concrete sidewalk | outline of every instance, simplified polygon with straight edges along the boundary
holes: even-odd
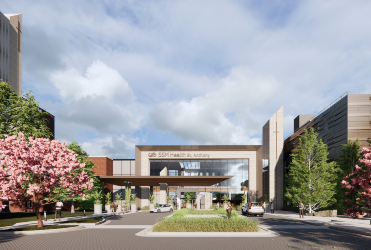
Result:
[[[80,216],[61,218],[60,222],[58,219],[55,222],[54,219],[50,219],[46,221],[43,220],[43,225],[49,225],[58,224],[62,222],[77,220],[90,218],[97,217],[101,217],[112,216],[109,214],[101,214],[97,215],[92,215]],[[30,222],[25,222],[17,223],[12,226],[0,227],[0,231],[4,231],[5,230],[19,228],[29,226],[33,226],[38,224],[38,222],[36,221],[28,221]]]
[[[371,222],[370,218],[355,219],[347,217],[328,217],[308,216],[304,216],[304,219],[299,218],[299,214],[294,212],[287,211],[275,210],[275,214],[268,213],[269,215],[286,218],[300,221],[306,224],[318,226],[328,225],[330,229],[343,231],[357,234],[371,236]]]

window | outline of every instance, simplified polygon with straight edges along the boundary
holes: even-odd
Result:
[[[18,23],[18,50],[20,53],[21,49],[21,32],[22,34],[21,30],[21,26],[19,20]]]

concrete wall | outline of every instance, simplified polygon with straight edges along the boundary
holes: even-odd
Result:
[[[13,14],[15,15],[8,14],[3,15],[9,20],[9,79],[8,81],[13,89],[18,95],[22,95],[22,14]]]
[[[262,153],[263,159],[269,159],[269,200],[275,202],[275,208],[280,209],[283,205],[283,194],[284,184],[283,180],[284,176],[283,159],[283,107],[281,107],[269,120],[263,127],[263,140]]]
[[[347,127],[348,125],[347,134],[347,140],[351,139],[353,142],[357,137],[360,142],[361,148],[368,147],[367,139],[371,136],[370,124],[371,120],[370,118],[371,114],[371,105],[370,101],[371,95],[367,94],[351,94],[347,96],[347,106],[348,110],[347,115]]]

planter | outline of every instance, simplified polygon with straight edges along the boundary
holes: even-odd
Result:
[[[136,204],[131,204],[131,212],[136,212],[137,209]]]
[[[102,214],[102,205],[100,204],[94,204],[94,214]]]
[[[186,206],[186,208],[191,209],[192,208],[192,204],[191,203],[187,203]]]
[[[105,205],[105,213],[110,213],[111,212],[110,205]]]
[[[150,204],[149,209],[150,211],[154,211],[154,204]]]
[[[115,212],[119,213],[122,213],[122,205],[118,205],[117,207],[117,211]]]
[[[223,209],[226,209],[228,205],[227,204],[223,204]]]

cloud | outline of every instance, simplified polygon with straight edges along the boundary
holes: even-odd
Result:
[[[107,98],[118,98],[120,102],[127,103],[134,101],[135,97],[132,90],[128,84],[123,78],[117,70],[109,67],[101,61],[96,60],[88,67],[85,74],[83,75],[77,70],[73,68],[67,70],[54,73],[51,77],[52,82],[59,91],[61,97],[66,99],[73,98],[77,100],[90,96],[103,96]]]
[[[138,142],[138,138],[134,138],[123,135],[115,136],[102,137],[83,142],[81,145],[86,151],[90,156],[108,156],[114,159],[134,158],[133,150]]]
[[[241,66],[232,69],[229,76],[220,80],[222,87],[218,90],[205,95],[193,98],[189,101],[184,100],[179,102],[164,102],[155,106],[150,115],[154,128],[164,132],[168,132],[173,133],[181,138],[195,143],[206,144],[255,144],[259,142],[259,139],[250,137],[258,132],[261,126],[254,116],[250,109],[251,106],[259,107],[265,105],[279,87],[279,83],[273,77],[257,75],[247,67]]]
[[[114,69],[109,67],[103,62],[96,60],[87,68],[85,72],[80,72],[74,68],[67,69],[63,71],[58,71],[54,73],[50,77],[54,86],[59,90],[60,97],[62,101],[56,113],[58,124],[56,133],[60,139],[67,141],[74,141],[80,137],[80,143],[82,140],[82,145],[87,147],[86,151],[93,155],[99,152],[104,153],[110,157],[119,156],[122,158],[130,154],[130,150],[127,147],[133,144],[129,143],[137,140],[132,135],[135,131],[139,130],[143,121],[146,108],[139,103],[136,103],[136,98],[131,88],[124,78]]]
[[[244,144],[261,143],[261,127],[280,107],[284,106],[285,135],[292,132],[293,118],[300,114],[316,113],[346,91],[370,91],[371,44],[371,34],[365,31],[371,29],[370,1],[345,2],[308,0],[300,1],[227,1],[221,0],[199,1],[93,1],[21,1],[4,0],[2,4],[2,13],[23,13],[23,53],[24,91],[36,89],[36,97],[42,107],[56,115],[57,139],[96,143],[96,147],[102,149],[99,142],[123,136],[127,138],[137,138],[145,144],[145,138],[157,138],[159,144],[175,143]]]

